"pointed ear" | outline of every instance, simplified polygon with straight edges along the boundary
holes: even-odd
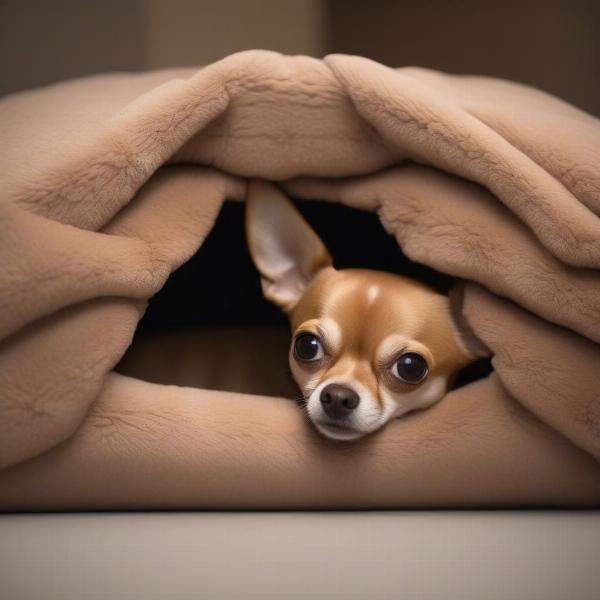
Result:
[[[246,212],[246,235],[251,256],[261,275],[262,288],[265,297],[287,312],[295,306],[310,282],[320,270],[332,264],[331,258],[324,244],[285,195],[273,184],[258,180],[251,180],[248,185]]]
[[[482,341],[478,339],[463,314],[463,307],[464,293],[466,285],[466,281],[458,281],[452,288],[449,293],[450,312],[454,323],[454,328],[457,333],[459,343],[469,361],[491,356],[491,352]]]

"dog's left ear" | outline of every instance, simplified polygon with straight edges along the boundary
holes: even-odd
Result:
[[[287,312],[293,309],[311,281],[321,269],[332,265],[331,257],[324,244],[285,195],[275,185],[259,180],[251,180],[248,185],[246,213],[246,232],[250,254],[261,275],[262,288],[265,297]]]
[[[479,340],[468,323],[463,314],[463,305],[466,282],[462,281],[458,281],[451,289],[449,293],[449,299],[451,316],[454,324],[454,328],[457,333],[459,343],[468,359],[471,360],[488,357],[492,354],[481,340]]]

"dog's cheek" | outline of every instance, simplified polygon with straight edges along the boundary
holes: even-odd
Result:
[[[305,398],[318,386],[321,378],[321,372],[310,373],[300,367],[294,359],[290,356],[289,363],[290,369],[294,380]]]
[[[424,409],[429,407],[440,401],[446,392],[448,381],[444,375],[434,375],[427,380],[417,389],[412,392],[404,393],[394,393],[384,388],[380,393],[383,400],[385,414],[391,413],[388,419],[399,417],[414,410]]]
[[[392,419],[401,416],[406,410],[401,401],[402,394],[393,393],[383,386],[380,386],[378,392],[380,400],[382,413],[382,424],[386,423]]]

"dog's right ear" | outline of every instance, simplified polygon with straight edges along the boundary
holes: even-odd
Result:
[[[287,312],[291,311],[302,295],[310,282],[320,270],[332,264],[331,257],[324,244],[285,195],[275,185],[259,180],[251,180],[248,185],[246,212],[246,235],[251,256],[261,275],[262,288],[265,297]]]

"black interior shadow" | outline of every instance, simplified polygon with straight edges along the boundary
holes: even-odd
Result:
[[[134,340],[142,336],[167,331],[218,326],[288,326],[285,316],[262,296],[258,274],[251,260],[245,240],[243,203],[226,201],[214,226],[199,251],[185,264],[172,274],[163,287],[152,299],[137,329]],[[338,204],[303,200],[296,205],[330,250],[336,268],[367,268],[401,274],[421,281],[441,292],[447,292],[453,282],[452,278],[408,259],[401,251],[394,237],[386,233],[375,214]],[[486,375],[491,371],[489,361],[479,361],[463,371],[456,380],[455,387]]]

